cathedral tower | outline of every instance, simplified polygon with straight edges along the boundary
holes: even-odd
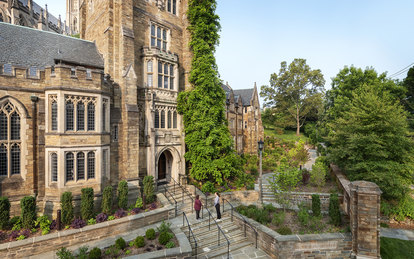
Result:
[[[66,26],[70,28],[70,34],[78,34],[80,30],[79,19],[80,0],[66,0]]]

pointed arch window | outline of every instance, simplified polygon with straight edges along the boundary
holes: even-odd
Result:
[[[50,128],[54,131],[56,131],[58,126],[58,106],[56,101],[52,101],[51,108],[51,124],[52,128]]]
[[[106,126],[106,115],[107,105],[104,101],[102,108],[102,131],[105,132],[107,131]]]
[[[84,131],[85,129],[85,106],[83,102],[78,102],[77,105],[77,130],[80,131]]]
[[[178,112],[174,111],[173,116],[173,128],[175,128],[176,130],[177,126],[177,113]]]
[[[52,153],[51,156],[51,181],[53,182],[57,182],[58,180],[58,158],[56,153]]]
[[[79,152],[77,155],[77,180],[84,180],[85,178],[85,154],[83,152]]]
[[[89,152],[87,156],[87,167],[88,173],[87,171],[88,177],[88,179],[95,178],[95,153],[93,152]]]
[[[74,129],[74,105],[72,101],[67,101],[66,104],[66,130],[69,131],[73,131]]]
[[[95,107],[94,103],[90,102],[88,105],[88,131],[94,131],[95,129]]]
[[[11,102],[7,101],[0,106],[0,176],[9,176],[19,174],[21,173],[21,132],[20,134],[21,126],[21,117],[16,107]]]
[[[160,120],[161,118],[161,123],[160,128],[165,128],[165,112],[163,109],[161,112],[161,116]]]
[[[66,154],[66,160],[65,158],[66,168],[66,181],[70,181],[74,180],[74,154],[71,152],[70,152]]]
[[[171,111],[168,111],[167,114],[167,127],[170,128],[172,127],[172,122]]]
[[[159,128],[159,112],[157,109],[154,113],[154,128]]]

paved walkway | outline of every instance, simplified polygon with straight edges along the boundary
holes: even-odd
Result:
[[[414,230],[395,229],[387,228],[381,228],[380,233],[381,237],[385,237],[398,239],[405,240],[413,240],[414,242]]]
[[[311,169],[312,171],[312,166],[315,162],[316,158],[318,157],[317,155],[317,151],[314,149],[308,149],[309,156],[309,160],[304,164],[304,168],[310,171]]]

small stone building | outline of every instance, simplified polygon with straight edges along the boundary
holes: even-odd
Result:
[[[262,125],[260,105],[256,83],[252,89],[245,89],[233,90],[227,82],[226,84],[221,85],[226,94],[226,119],[227,117],[230,132],[233,137],[235,148],[238,154],[244,153],[251,154],[257,154],[258,150],[257,143],[260,140],[264,140],[264,130]]]
[[[69,27],[64,24],[66,23],[61,21],[61,17],[57,18],[48,12],[47,5],[43,8],[36,3],[32,0],[0,0],[0,22],[4,22],[38,29],[41,30],[50,31],[62,34],[70,35],[71,33]]]

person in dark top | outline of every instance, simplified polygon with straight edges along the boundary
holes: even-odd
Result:
[[[200,212],[202,205],[202,204],[199,198],[199,195],[196,195],[196,198],[194,204],[194,208],[196,212],[196,219],[199,220],[200,218]]]

